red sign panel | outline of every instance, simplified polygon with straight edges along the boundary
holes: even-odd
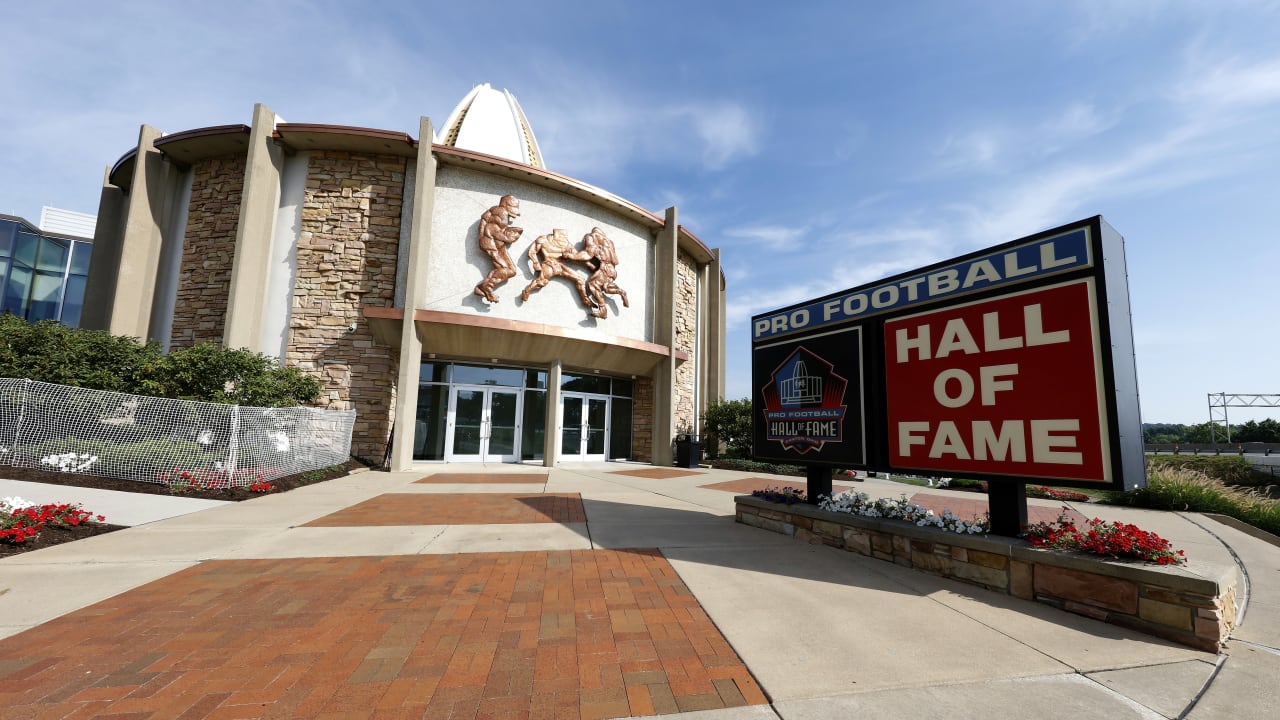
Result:
[[[1104,483],[1111,482],[1094,281],[1086,279],[888,320],[884,324],[886,385],[890,466],[960,475],[966,472],[1031,478],[1060,479]]]

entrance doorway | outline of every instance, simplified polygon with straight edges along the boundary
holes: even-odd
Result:
[[[455,462],[516,462],[520,459],[521,394],[518,390],[492,387],[454,386],[450,397],[447,445],[449,449],[447,460]]]
[[[561,396],[561,445],[560,458],[564,461],[603,461],[607,458],[610,430],[610,396],[593,394],[564,392]]]

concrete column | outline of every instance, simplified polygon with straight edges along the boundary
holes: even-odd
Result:
[[[673,206],[665,211],[665,225],[656,238],[654,286],[654,342],[671,348],[672,354],[662,360],[652,373],[654,400],[653,434],[651,460],[654,465],[667,466],[673,463],[672,442],[674,437],[675,331],[676,286],[678,249],[678,210]]]
[[[112,334],[130,336],[143,340],[148,339],[150,318],[163,239],[162,234],[168,202],[164,196],[165,176],[168,164],[153,143],[163,134],[157,129],[143,125],[140,130],[121,242],[107,328]]]
[[[557,358],[548,368],[548,381],[546,396],[546,409],[544,421],[544,466],[553,467],[558,463],[560,454],[560,440],[562,433],[562,419],[560,408],[562,373],[562,362]]]
[[[273,138],[276,115],[261,103],[255,105],[246,165],[230,283],[226,321],[224,325],[224,345],[228,348],[247,348],[256,352],[274,353],[278,348],[264,348],[262,326],[263,303],[262,295],[269,286],[272,253],[271,244],[279,205],[283,152]]]
[[[104,330],[109,328],[116,290],[123,240],[124,222],[128,211],[129,199],[122,189],[109,183],[110,167],[105,170],[93,240],[93,247],[87,281],[80,326],[87,329]]]
[[[422,356],[422,343],[416,329],[414,314],[426,288],[428,251],[432,238],[431,230],[436,186],[437,162],[432,151],[433,128],[429,117],[421,117],[418,150],[415,169],[413,194],[405,199],[411,206],[408,258],[404,294],[405,300],[400,342],[394,427],[398,429],[392,442],[391,471],[406,471],[411,469],[417,406],[419,373]]]
[[[725,400],[726,322],[726,296],[720,259],[720,249],[712,249],[713,259],[707,267],[707,319],[704,329],[705,336],[702,340],[704,347],[704,359],[707,376],[704,407],[712,402]]]

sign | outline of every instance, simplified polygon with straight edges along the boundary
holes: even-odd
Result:
[[[803,342],[779,342],[760,348],[754,361],[772,366],[764,385],[759,389],[763,418],[760,428],[763,434],[764,454],[791,453],[817,461],[860,465],[865,463],[863,383],[861,328],[854,327],[807,337]]]
[[[1122,238],[1101,217],[1095,217],[884,280],[753,317],[753,455],[761,460],[984,479],[1128,489],[1146,484]]]
[[[1073,479],[1107,483],[1105,415],[1094,318],[1094,294],[1091,280],[1080,280],[1044,289],[1002,295],[996,298],[888,320],[884,325],[889,462],[892,467],[966,476],[976,473],[1047,479]]]

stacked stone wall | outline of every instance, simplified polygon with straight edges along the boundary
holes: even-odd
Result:
[[[357,411],[352,453],[359,457],[380,462],[388,440],[394,407],[398,356],[392,348],[376,345],[362,311],[363,306],[393,307],[406,161],[400,157],[333,151],[311,152],[297,253],[297,278],[292,299],[288,362],[319,378],[326,388],[319,406]]]
[[[693,426],[695,414],[694,404],[697,373],[698,266],[689,256],[681,253],[678,259],[675,293],[674,348],[688,354],[689,359],[678,365],[675,372],[674,393],[675,432],[679,434],[688,433],[699,433],[700,429]]]
[[[653,439],[654,405],[654,384],[652,379],[648,377],[638,377],[633,384],[634,393],[632,411],[632,451],[630,459],[643,462],[648,462],[652,459]]]
[[[1229,636],[1236,619],[1239,576],[1234,567],[1212,572],[1202,569],[1193,573],[1174,567],[1115,562],[1033,548],[1025,541],[999,537],[958,535],[899,521],[831,512],[804,505],[787,506],[740,495],[736,500],[736,522],[787,535],[814,544],[821,544],[1034,601],[1209,652],[1217,652]]]
[[[193,176],[171,332],[171,347],[175,349],[188,347],[207,341],[219,341],[223,338],[246,163],[245,155],[227,155],[199,161],[192,168]]]

